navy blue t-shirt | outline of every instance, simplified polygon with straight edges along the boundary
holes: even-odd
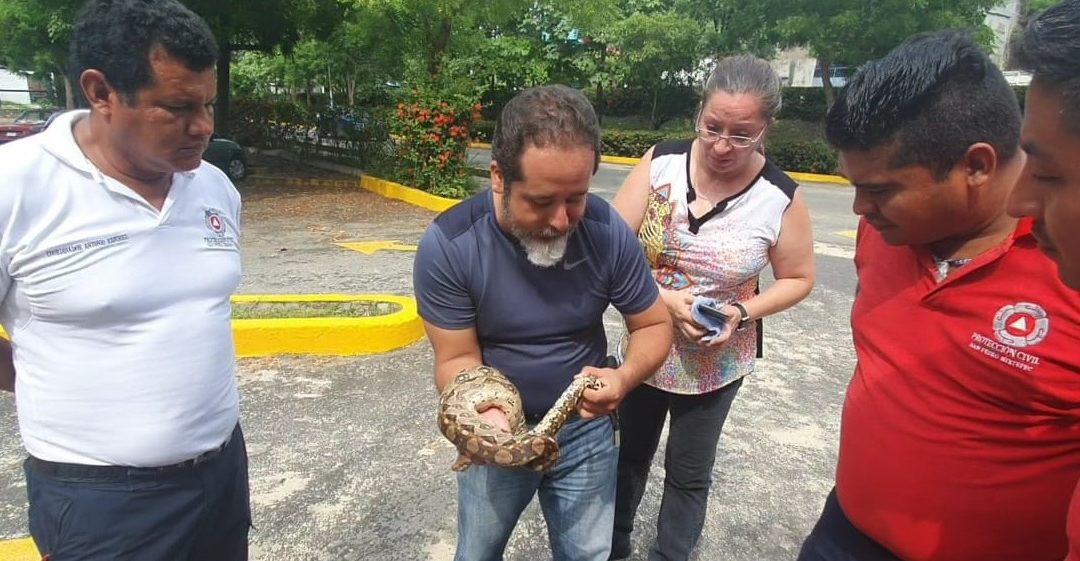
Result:
[[[660,296],[637,238],[606,200],[589,194],[585,214],[570,238],[563,260],[549,269],[530,263],[518,240],[498,227],[490,189],[459,203],[438,216],[420,241],[414,268],[414,287],[422,319],[445,330],[476,328],[485,364],[501,370],[521,391],[526,414],[544,414],[577,373],[586,365],[602,366],[608,350],[603,323],[603,314],[610,303],[623,314],[643,313]]]

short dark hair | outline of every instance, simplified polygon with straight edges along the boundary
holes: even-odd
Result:
[[[1080,0],[1065,0],[1042,12],[1031,21],[1022,37],[1015,54],[1019,65],[1033,74],[1033,82],[1046,85],[1061,92],[1066,127],[1080,135]]]
[[[595,153],[594,174],[598,168],[601,152],[599,123],[593,107],[580,91],[563,85],[549,85],[526,89],[515,96],[504,106],[497,121],[492,139],[492,157],[499,167],[507,184],[523,179],[520,160],[522,152],[530,145],[541,148],[554,146],[559,148],[585,146],[591,147]]]
[[[840,92],[827,117],[826,134],[829,143],[841,150],[855,149],[868,150],[891,144],[896,145],[890,166],[920,165],[929,168],[940,179],[960,161],[970,146],[979,142],[991,144],[1001,160],[1009,160],[1017,153],[1021,120],[1018,100],[1002,73],[967,35],[952,31],[915,35],[882,58],[867,64]]]
[[[149,56],[152,49],[159,45],[191,70],[200,72],[211,68],[217,60],[218,50],[213,34],[203,19],[176,0],[89,0],[77,16],[72,35],[70,53],[74,84],[78,84],[82,73],[89,69],[99,70],[128,103],[132,103],[138,90],[151,84],[153,79]]]

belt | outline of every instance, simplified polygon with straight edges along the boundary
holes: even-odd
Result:
[[[232,433],[222,444],[193,458],[176,463],[162,466],[148,467],[121,466],[115,465],[91,465],[56,462],[41,459],[30,455],[27,460],[30,469],[35,473],[43,476],[64,479],[111,479],[124,478],[131,475],[150,475],[170,473],[191,469],[208,462],[220,455],[231,441]]]

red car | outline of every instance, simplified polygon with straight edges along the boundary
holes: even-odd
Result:
[[[51,109],[29,109],[19,114],[11,124],[0,124],[0,144],[19,139],[33,134],[40,131],[47,120],[56,111]]]

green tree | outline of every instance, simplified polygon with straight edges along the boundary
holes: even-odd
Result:
[[[215,119],[217,129],[226,135],[229,131],[231,63],[235,52],[246,51],[273,52],[278,49],[289,53],[304,37],[324,37],[330,34],[341,21],[342,7],[337,0],[255,0],[233,1],[211,0],[181,0],[189,7],[205,19],[215,34],[221,51],[217,68],[217,85],[218,99]]]
[[[695,21],[703,28],[703,39],[706,54],[715,58],[737,53],[749,53],[770,58],[781,39],[777,22],[790,4],[789,0],[759,0],[752,2],[740,0],[675,0],[674,9]]]
[[[0,65],[16,72],[32,72],[40,74],[56,73],[63,81],[67,108],[75,107],[75,97],[68,70],[68,47],[72,23],[76,11],[83,0],[0,0],[0,57]]]
[[[665,11],[650,14],[636,12],[610,26],[607,31],[608,59],[615,68],[615,74],[627,85],[650,94],[649,119],[651,128],[658,129],[666,116],[658,112],[658,102],[661,91],[672,86],[692,85],[694,73],[704,51],[700,31],[700,24],[687,16],[673,11]]]
[[[800,0],[790,5],[789,17],[782,21],[780,31],[787,44],[806,46],[819,63],[824,78],[830,76],[833,66],[837,64],[856,66],[882,56],[910,36],[919,32],[946,29],[970,30],[983,45],[989,45],[993,35],[984,22],[989,10],[999,4],[1001,0]],[[826,102],[830,106],[835,96],[831,80],[823,79]]]

